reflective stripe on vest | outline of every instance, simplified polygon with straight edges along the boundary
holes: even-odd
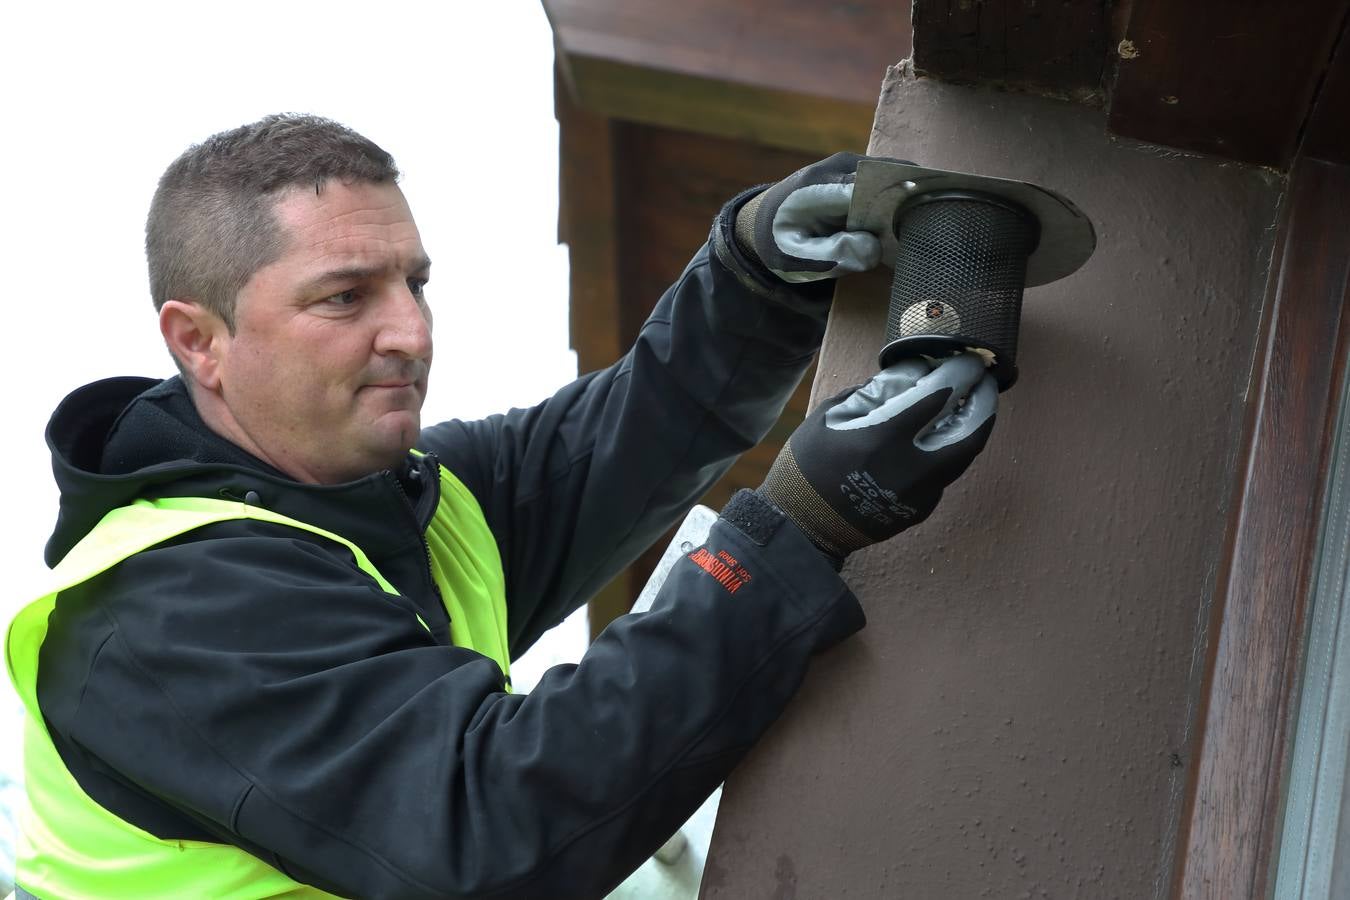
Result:
[[[389,593],[398,593],[357,546],[340,536],[267,510],[236,502],[198,498],[171,498],[154,501],[141,500],[108,513],[51,573],[53,589],[17,613],[6,635],[5,654],[9,675],[25,705],[24,758],[26,801],[21,809],[16,881],[42,900],[77,898],[154,898],[207,897],[240,900],[275,897],[310,898],[334,896],[296,881],[234,845],[198,841],[162,840],[114,815],[85,794],[58,756],[36,701],[39,654],[58,595],[145,549],[205,525],[233,519],[249,518],[291,526],[325,537],[349,549],[359,567]],[[504,578],[496,544],[475,498],[452,474],[441,468],[441,500],[426,533],[433,575],[450,617],[452,642],[495,659],[506,676],[509,670]]]

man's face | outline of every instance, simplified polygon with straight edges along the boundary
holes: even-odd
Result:
[[[234,334],[226,338],[219,365],[219,401],[227,437],[299,480],[329,484],[349,480],[396,465],[416,440],[432,355],[431,315],[422,292],[431,267],[403,194],[396,185],[329,181],[318,194],[311,188],[291,188],[280,196],[273,211],[286,243],[280,258],[254,273],[237,297]]]

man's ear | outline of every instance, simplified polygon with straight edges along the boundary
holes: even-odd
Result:
[[[221,363],[229,345],[229,330],[221,318],[197,302],[189,300],[168,300],[162,306],[159,313],[160,331],[172,355],[178,360],[180,367],[196,386],[208,391],[217,391],[220,385]]]

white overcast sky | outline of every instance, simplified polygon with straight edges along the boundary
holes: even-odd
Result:
[[[0,227],[5,275],[3,382],[5,387],[3,544],[7,586],[0,596],[0,623],[38,588],[46,571],[40,556],[57,508],[43,432],[51,410],[69,390],[97,378],[130,374],[166,377],[174,372],[159,337],[148,292],[142,242],[145,213],[158,176],[184,148],[218,131],[279,111],[315,112],[353,126],[393,154],[404,174],[402,183],[434,266],[429,295],[436,312],[436,359],[423,421],[476,417],[539,400],[575,375],[575,357],[568,348],[566,249],[556,244],[557,132],[552,112],[552,37],[538,0],[469,3],[246,0],[209,4],[177,2],[6,4],[0,21],[6,40],[0,59],[0,157],[5,183]]]

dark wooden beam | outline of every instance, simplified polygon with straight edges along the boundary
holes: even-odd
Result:
[[[1346,312],[1350,298],[1350,167],[1303,159],[1293,170],[1250,398],[1249,441],[1230,526],[1227,551],[1209,627],[1210,641],[1198,720],[1200,746],[1178,840],[1183,854],[1176,869],[1175,896],[1254,900],[1268,896],[1275,836],[1280,828],[1281,786],[1293,727],[1291,702],[1296,688],[1313,561],[1316,557],[1323,486],[1347,350]]]
[[[623,333],[619,283],[619,260],[620,248],[616,190],[614,122],[577,107],[559,78],[555,82],[555,113],[559,123],[559,240],[569,248],[569,325],[571,346],[577,354],[580,374],[608,366],[627,349]],[[612,619],[629,611],[640,587],[630,569],[626,569],[587,602],[592,639]]]
[[[1109,130],[1119,135],[1268,166],[1285,168],[1295,152],[1301,131],[1350,7],[1348,0],[1307,0],[1292,6],[1280,0],[1204,0],[1182,4],[1172,0],[1135,0],[1123,40],[1117,46],[1118,68],[1109,108]]]
[[[1305,131],[1305,139],[1300,151],[1306,157],[1342,164],[1350,164],[1350,39],[1350,15],[1348,15],[1335,55],[1321,86],[1315,108]]]
[[[559,123],[559,240],[569,246],[570,342],[577,355],[581,374],[610,365],[627,347],[621,328],[621,309],[619,289],[619,241],[615,173],[614,122],[577,107],[561,83],[555,83],[555,113]]]
[[[840,149],[864,149],[869,135],[878,87],[888,66],[910,54],[909,23],[905,5],[883,0],[824,5],[810,0],[753,0],[732,4],[706,0],[686,0],[676,5],[658,0],[544,0],[554,31],[559,61],[579,106],[612,118],[824,154]]]
[[[913,8],[914,62],[916,74],[962,83],[976,83],[1081,99],[1098,97],[1105,58],[1109,23],[1105,0],[1063,0],[1053,5],[1024,0],[915,0]]]
[[[543,0],[561,50],[567,53],[602,58],[654,70],[703,77],[726,83],[779,90],[874,105],[877,88],[888,66],[909,55],[910,31],[907,5],[889,0],[870,0],[824,5],[815,0],[745,0],[732,4],[716,0],[683,0],[678,4],[660,0]]]

